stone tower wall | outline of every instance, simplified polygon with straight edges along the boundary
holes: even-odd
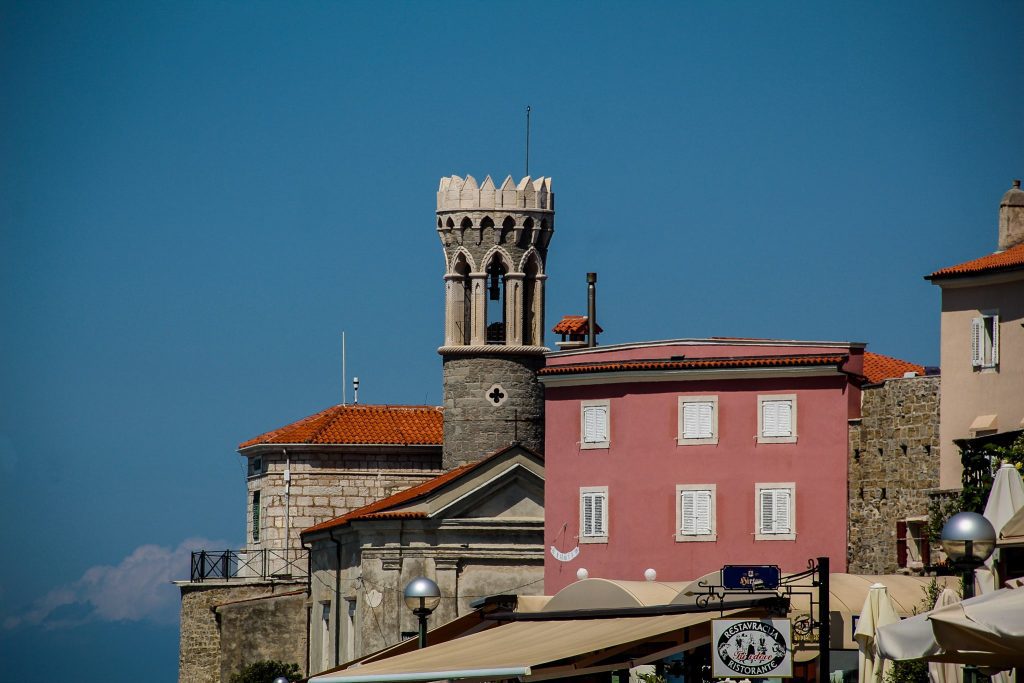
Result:
[[[465,463],[478,460],[493,451],[516,441],[537,452],[544,452],[544,388],[537,380],[536,371],[545,365],[542,355],[511,355],[489,354],[482,352],[466,356],[445,355],[443,363],[444,385],[444,442],[443,465],[446,470]]]
[[[895,573],[897,569],[897,522],[927,516],[929,493],[939,487],[939,398],[940,376],[891,379],[878,386],[865,388],[862,394],[862,418],[850,423],[848,470],[848,569],[850,573],[873,574]]]

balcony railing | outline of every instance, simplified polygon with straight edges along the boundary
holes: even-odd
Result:
[[[191,582],[210,581],[292,579],[307,577],[308,559],[308,551],[304,549],[261,549],[253,550],[193,551],[191,555]]]

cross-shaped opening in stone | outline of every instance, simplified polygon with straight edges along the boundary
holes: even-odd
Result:
[[[505,396],[499,387],[494,387],[492,391],[487,396],[496,404],[500,403]]]

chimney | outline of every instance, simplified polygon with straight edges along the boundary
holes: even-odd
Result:
[[[1001,201],[999,212],[999,235],[998,250],[1002,251],[1024,243],[1024,190],[1021,190],[1021,183],[1020,179],[1015,179],[1010,190],[1006,192]]]
[[[587,272],[588,294],[587,334],[587,346],[590,348],[596,347],[596,286],[597,276],[596,272]]]

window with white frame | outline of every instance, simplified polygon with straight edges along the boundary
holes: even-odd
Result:
[[[580,528],[579,543],[605,543],[608,539],[608,487],[582,487],[580,491]]]
[[[676,489],[677,503],[677,527],[676,540],[680,542],[695,541],[715,541],[717,537],[715,512],[716,484],[700,484],[698,485],[677,485]]]
[[[797,400],[795,394],[780,394],[776,395],[764,395],[758,396],[758,429],[757,440],[761,443],[792,443],[797,441]]]
[[[999,363],[999,314],[994,312],[985,312],[980,316],[972,319],[971,336],[972,360],[972,366],[976,368],[996,368]]]
[[[598,400],[581,402],[581,435],[580,444],[581,448],[608,448],[610,441],[609,429],[610,425],[610,402],[606,400]]]
[[[795,521],[795,483],[770,483],[756,484],[756,506],[755,521],[756,525],[755,540],[795,540],[796,536]]]
[[[678,433],[677,444],[684,445],[718,444],[718,396],[680,396],[678,400]]]

